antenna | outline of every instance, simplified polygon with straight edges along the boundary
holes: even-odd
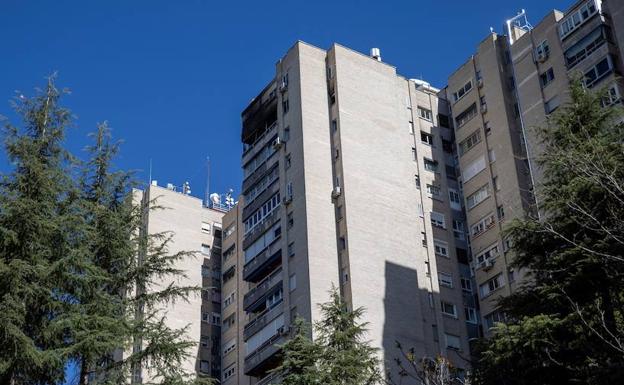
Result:
[[[151,184],[152,180],[152,158],[150,158],[149,161],[149,184]]]
[[[513,27],[519,28],[525,31],[529,31],[534,28],[529,22],[526,13],[525,9],[522,9],[517,15],[511,18],[506,21],[506,26],[509,38],[509,43],[512,44],[515,42],[513,31]]]
[[[205,205],[206,207],[210,207],[210,194],[209,190],[210,182],[210,160],[209,156],[207,156],[206,161],[206,177],[205,198]]]

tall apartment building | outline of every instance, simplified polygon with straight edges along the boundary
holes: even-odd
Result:
[[[298,41],[276,65],[275,76],[242,113],[242,130],[244,178],[239,206],[224,217],[224,320],[232,316],[231,327],[223,332],[224,349],[222,383],[263,385],[278,381],[269,371],[277,365],[279,346],[288,338],[289,326],[297,314],[314,323],[320,316],[318,304],[328,301],[332,285],[336,286],[352,308],[365,307],[369,338],[388,370],[395,370],[393,359],[399,356],[394,341],[415,347],[417,356],[445,355],[461,368],[469,354],[468,335],[477,336],[478,309],[473,298],[460,185],[457,180],[450,112],[445,93],[423,82],[403,78],[375,52],[372,58],[336,44],[326,51]],[[226,298],[233,298],[226,308]]]
[[[533,28],[522,28],[512,25],[510,29],[510,48],[517,85],[517,94],[519,99],[521,116],[525,129],[533,175],[536,182],[537,200],[539,205],[539,186],[542,173],[535,163],[533,158],[541,152],[541,146],[535,134],[535,128],[546,125],[548,116],[569,99],[570,80],[579,77],[584,79],[585,86],[589,89],[609,88],[609,96],[604,100],[604,105],[619,103],[624,92],[622,53],[624,48],[624,2],[616,0],[585,0],[576,2],[565,12],[554,10],[547,15]]]
[[[585,0],[576,2],[566,13],[554,10],[533,28],[527,21],[524,13],[508,20],[508,35],[491,33],[478,45],[476,53],[449,77],[447,91],[455,126],[455,132],[472,254],[472,266],[478,289],[478,293],[485,334],[495,321],[504,321],[504,316],[497,308],[497,300],[515,291],[525,274],[510,267],[513,257],[508,251],[508,242],[500,236],[506,221],[529,214],[538,215],[541,171],[534,159],[542,151],[535,129],[548,123],[546,117],[569,98],[570,80],[579,75],[588,89],[608,87],[610,96],[603,101],[605,106],[621,102],[622,89],[622,53],[624,34],[624,2],[613,0]]]
[[[186,257],[175,266],[183,271],[187,277],[176,281],[177,285],[202,287],[202,292],[183,301],[167,305],[160,309],[169,327],[179,329],[188,326],[186,338],[198,343],[188,351],[189,358],[182,366],[187,372],[210,376],[219,379],[221,374],[221,226],[224,210],[205,207],[201,199],[174,190],[173,185],[166,188],[158,186],[155,181],[143,191],[135,189],[135,200],[148,207],[152,201],[163,209],[147,210],[142,229],[149,234],[156,234],[171,231],[172,239],[168,246],[168,253],[172,254],[183,251],[196,251],[196,255]],[[140,369],[133,375],[133,383],[150,382],[151,376],[148,370]],[[155,289],[161,289],[170,284],[171,280],[163,279]]]

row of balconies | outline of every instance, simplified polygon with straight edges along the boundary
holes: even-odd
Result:
[[[243,249],[247,248],[256,240],[268,229],[281,219],[281,205],[279,205],[268,215],[249,232],[243,236]]]
[[[276,268],[281,263],[282,255],[282,247],[279,237],[263,251],[244,265],[243,270],[243,280],[250,282],[257,282],[268,273]]]
[[[244,363],[244,373],[245,375],[257,377],[263,374],[269,369],[277,364],[278,358],[278,354],[280,350],[280,346],[286,342],[285,329],[277,331],[275,335],[268,340],[261,346],[245,358]]]

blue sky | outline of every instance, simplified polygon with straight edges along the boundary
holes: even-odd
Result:
[[[78,117],[76,127],[70,131],[68,145],[80,155],[88,134],[97,122],[108,121],[116,137],[125,141],[118,167],[144,170],[138,175],[146,180],[149,158],[153,164],[153,177],[161,183],[170,182],[179,185],[188,179],[196,195],[203,196],[205,183],[205,158],[210,155],[212,167],[211,190],[223,191],[231,187],[238,191],[240,183],[240,112],[271,78],[275,63],[298,38],[326,49],[334,41],[366,53],[373,47],[380,47],[383,60],[396,66],[402,75],[427,79],[435,86],[443,86],[447,75],[467,59],[478,42],[488,33],[490,26],[501,32],[504,20],[524,7],[534,25],[550,8],[567,8],[572,0],[515,0],[377,1],[355,0],[275,1],[141,0],[130,1],[0,0],[0,29],[2,58],[0,62],[0,114],[13,118],[8,102],[16,89],[31,95],[34,87],[42,85],[44,77],[54,71],[59,73],[58,85],[71,88],[72,94],[64,100]],[[0,170],[7,170],[6,160],[0,155]]]

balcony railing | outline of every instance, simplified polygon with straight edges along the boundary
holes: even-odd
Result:
[[[270,361],[271,358],[275,357],[280,350],[280,346],[286,341],[285,333],[279,330],[276,334],[245,358],[244,363],[244,374],[253,376],[261,373],[263,368],[265,368]]]
[[[283,313],[284,304],[282,300],[276,305],[271,308],[268,308],[257,316],[252,320],[244,326],[244,340],[247,340],[273,320]]]
[[[246,311],[251,307],[257,303],[266,296],[269,291],[275,287],[281,287],[283,284],[282,272],[281,268],[275,272],[268,277],[251,290],[244,296],[243,305]]]
[[[272,122],[274,123],[269,124],[262,134],[258,136],[258,137],[254,142],[253,144],[249,145],[245,145],[243,151],[243,163],[247,160],[246,157],[251,151],[253,149],[257,147],[258,145],[263,144],[264,141],[268,135],[273,129],[277,127],[277,121]]]
[[[263,378],[255,384],[258,385],[269,385],[278,384],[282,382],[282,377],[280,373],[275,372]]]
[[[269,272],[265,270],[271,270],[281,262],[282,252],[281,254],[282,245],[278,238],[263,251],[244,265],[243,272],[243,280],[252,282],[256,282],[261,279],[263,272]]]
[[[244,234],[243,243],[243,249],[245,249],[251,245],[255,240],[269,228],[279,220],[281,216],[281,204],[279,204],[271,213],[264,218],[262,220],[260,223],[256,224],[252,230],[246,234]]]

